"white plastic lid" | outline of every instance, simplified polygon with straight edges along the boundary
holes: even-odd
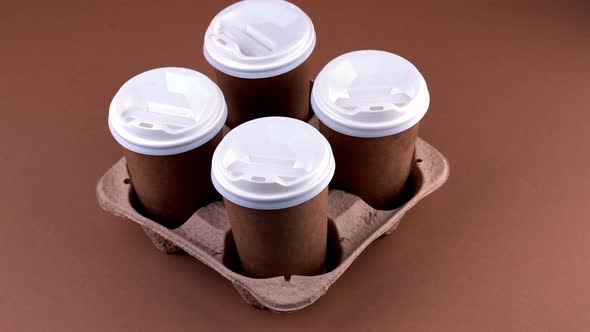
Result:
[[[204,54],[209,63],[220,71],[232,76],[249,79],[264,78],[280,75],[294,69],[305,61],[313,51],[316,40],[315,32],[312,21],[300,8],[286,1],[278,0],[245,0],[234,4],[221,11],[211,22],[205,34],[204,45]]]
[[[419,122],[425,114],[429,106],[430,98],[425,80],[413,64],[400,56],[383,51],[366,50],[347,53],[336,58],[324,67],[315,80],[311,98],[312,107],[316,115],[325,125],[338,132],[354,137],[384,137],[402,132]]]
[[[331,148],[328,142],[314,127],[300,120],[282,117],[266,117],[250,121],[240,125],[227,134],[214,152],[211,175],[214,186],[225,198],[236,204],[253,209],[268,210],[287,208],[300,204],[314,197],[327,187],[334,174],[335,163]]]
[[[112,135],[124,147],[135,152],[148,155],[172,155],[188,151],[206,143],[221,130],[227,117],[227,107],[222,93],[216,84],[203,74],[190,69],[169,67],[151,70],[140,74],[127,81],[115,95],[110,105],[108,121]]]

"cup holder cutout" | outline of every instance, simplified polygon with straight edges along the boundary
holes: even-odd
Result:
[[[417,165],[422,162],[422,159],[416,159],[412,164],[411,170],[405,185],[399,199],[395,202],[393,202],[383,210],[391,210],[396,209],[400,207],[406,203],[421,190],[424,182],[423,174],[422,173]],[[333,183],[330,183],[329,188],[331,190],[341,190],[354,195],[354,191],[350,187],[340,184],[337,185]]]
[[[132,180],[129,178],[125,178],[123,181],[124,184],[130,184],[129,197],[129,201],[132,208],[139,214],[160,224],[165,227],[171,229],[175,229],[180,227],[186,223],[190,219],[189,215],[184,222],[179,223],[176,221],[164,221],[160,220],[147,211],[141,202],[135,191],[133,187]],[[193,209],[195,213],[200,207],[203,207],[214,202],[222,200],[222,197],[218,193],[213,196],[208,198],[205,204],[201,206],[197,206]]]
[[[424,178],[422,173],[417,166],[418,161],[416,159],[416,163],[412,163],[412,167],[409,175],[405,185],[398,201],[393,203],[390,207],[386,208],[386,210],[390,210],[399,208],[405,204],[420,191],[422,187],[424,182]]]
[[[327,243],[327,249],[324,274],[325,273],[331,272],[339,266],[343,260],[343,249],[342,245],[339,240],[339,235],[334,221],[330,217],[328,220],[328,229],[327,236],[328,234]]]
[[[333,220],[329,219],[328,222],[326,259],[324,271],[320,275],[330,272],[341,264],[343,256],[343,249],[339,241],[339,236]],[[227,233],[224,239],[224,254],[222,260],[222,262],[227,268],[236,273],[244,275],[241,266],[239,256],[233,235],[230,229]],[[290,281],[291,277],[289,274],[282,277],[287,281]]]
[[[148,213],[141,203],[132,185],[131,185],[129,193],[129,201],[131,206],[136,212],[145,217],[153,220],[157,220],[155,218]],[[131,184],[131,181],[128,182]]]
[[[424,176],[417,164],[422,162],[422,159],[417,159],[415,163],[413,163],[409,176],[404,189],[405,195],[404,203],[413,197],[421,190],[424,183]]]
[[[232,271],[238,273],[242,270],[241,265],[234,238],[231,230],[226,233],[224,240],[224,253],[222,259],[222,263],[228,268]]]

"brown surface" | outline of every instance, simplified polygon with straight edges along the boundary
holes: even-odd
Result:
[[[215,81],[223,91],[228,107],[228,113],[227,124],[233,128],[247,121],[262,117],[275,116],[287,116],[301,120],[307,120],[309,116],[309,98],[310,94],[309,83],[311,76],[309,68],[309,59],[296,68],[286,73],[273,77],[261,79],[244,79],[231,76],[215,69]]]
[[[278,276],[305,275],[315,275],[322,272],[326,258],[328,218],[328,188],[326,187],[322,192],[306,202],[289,208],[274,210],[259,210],[243,207],[225,199],[224,203],[241,264],[241,269],[245,275],[257,278],[265,278]]]
[[[0,197],[0,331],[161,331],[211,330],[298,331],[309,329],[427,331],[588,331],[590,327],[590,204],[589,153],[590,5],[587,1],[495,1],[415,1],[397,2],[368,0],[345,6],[334,0],[296,2],[313,18],[318,34],[318,45],[310,62],[313,74],[336,55],[355,49],[380,48],[400,54],[415,62],[428,81],[432,99],[430,112],[421,123],[421,135],[449,158],[453,170],[449,183],[406,215],[399,230],[370,247],[317,304],[293,315],[277,315],[245,306],[231,285],[213,271],[188,256],[166,256],[156,251],[137,226],[106,214],[97,205],[94,190],[97,179],[122,155],[107,129],[107,106],[118,87],[134,74],[158,66],[189,66],[213,76],[202,55],[201,38],[209,21],[228,1],[207,2],[190,0],[167,7],[160,2],[131,1],[122,3],[65,1],[3,3],[0,13],[2,115]]]
[[[400,205],[405,200],[404,187],[410,172],[414,151],[414,147],[418,132],[419,124],[395,135],[372,138],[359,138],[340,133],[328,127],[320,121],[319,126],[320,131],[329,141],[333,151],[337,165],[335,175],[330,188],[338,188],[357,195],[374,208],[383,210],[393,208]]]
[[[174,155],[160,156],[144,155],[122,148],[127,160],[127,164],[137,199],[136,208],[141,209],[143,213],[169,228],[176,228],[184,222],[200,207],[217,200],[219,196],[210,179],[211,162],[214,150],[222,139],[221,129],[218,134],[201,146],[186,152]]]

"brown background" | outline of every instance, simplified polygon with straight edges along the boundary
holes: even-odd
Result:
[[[296,314],[278,315],[246,306],[228,281],[188,256],[165,256],[156,251],[137,225],[101,212],[96,202],[94,188],[99,177],[122,155],[107,129],[107,108],[117,88],[134,74],[159,66],[185,66],[213,74],[202,55],[202,36],[211,17],[231,1],[132,1],[117,2],[47,1],[0,3],[0,102],[2,121],[0,136],[0,331],[162,331],[213,330],[296,331],[310,329],[349,331],[590,331],[590,180],[587,173],[590,161],[590,6],[587,1],[496,1],[349,1],[296,1],[317,25],[318,45],[311,61],[314,75],[333,57],[351,50],[374,48],[395,52],[413,61],[425,75],[432,95],[432,105],[421,129],[421,136],[441,150],[451,162],[452,174],[447,185],[408,213],[396,233],[371,245],[319,302]]]

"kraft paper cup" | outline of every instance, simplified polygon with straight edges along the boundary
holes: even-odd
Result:
[[[302,10],[287,1],[277,0],[250,0],[238,2],[224,9],[213,19],[205,34],[204,43],[204,56],[215,69],[217,81],[226,98],[228,105],[228,125],[232,127],[253,119],[270,116],[283,116],[306,120],[309,115],[309,76],[307,60],[315,47],[316,37],[312,21]]]
[[[223,197],[243,272],[250,276],[259,278],[296,275],[314,275],[323,272],[327,246],[327,231],[328,185],[334,174],[335,164],[329,143],[315,128],[302,121],[281,117],[267,117],[243,123],[227,134],[217,148],[213,157],[211,176],[214,186]]]
[[[111,102],[108,121],[111,134],[123,148],[140,211],[168,228],[176,228],[186,221],[198,208],[215,200],[217,196],[210,179],[211,158],[216,147],[223,137],[221,131],[227,116],[227,109],[222,92],[210,79],[198,72],[183,68],[159,68],[142,73],[132,78],[121,87]]]
[[[411,167],[419,123],[428,110],[430,99],[425,80],[413,64],[401,57],[384,51],[368,50],[352,52],[339,56],[324,67],[315,80],[311,98],[312,107],[320,122],[320,130],[331,144],[338,165],[332,186],[348,191],[358,196],[376,209],[389,209],[400,204]]]

